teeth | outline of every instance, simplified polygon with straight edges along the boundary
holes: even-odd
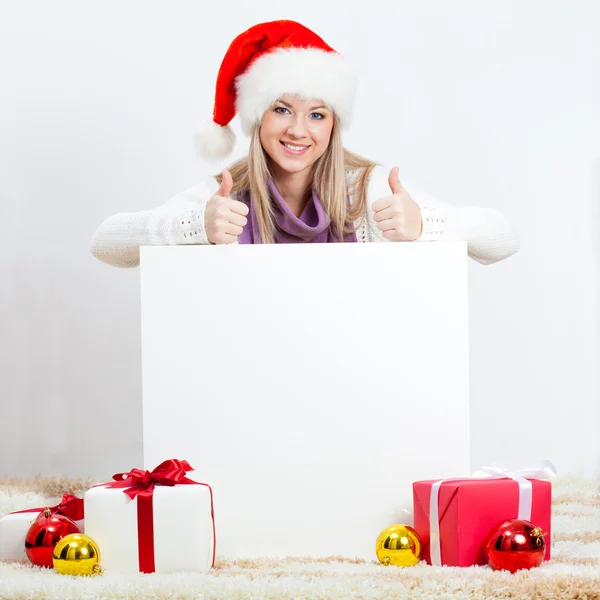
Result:
[[[295,146],[285,143],[284,142],[284,146],[294,151],[299,151],[304,149],[308,147],[306,146]]]

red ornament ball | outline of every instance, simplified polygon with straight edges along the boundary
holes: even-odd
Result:
[[[494,528],[489,535],[485,547],[485,552],[489,565],[495,570],[505,570],[513,573],[522,569],[529,569],[540,566],[545,558],[546,547],[541,528],[537,527],[529,521],[516,519],[503,522]]]
[[[45,509],[34,521],[29,529],[25,539],[25,550],[29,560],[36,566],[53,568],[53,559],[52,555],[54,547],[64,536],[74,533],[80,533],[78,526],[72,520],[65,516],[57,514],[53,516],[49,509]]]

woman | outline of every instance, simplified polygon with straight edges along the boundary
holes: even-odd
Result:
[[[98,228],[91,243],[91,252],[99,259],[114,266],[134,267],[139,264],[139,246],[148,245],[255,243],[300,243],[465,240],[471,257],[483,264],[494,263],[515,253],[520,245],[508,222],[495,210],[472,207],[451,207],[412,189],[410,194],[400,183],[397,169],[388,170],[343,148],[341,134],[351,123],[356,84],[354,73],[344,59],[311,30],[294,21],[275,21],[254,26],[237,37],[230,46],[219,69],[213,120],[196,136],[199,154],[208,159],[224,159],[233,149],[235,137],[228,124],[238,112],[244,133],[250,136],[249,154],[218,176],[181,193],[154,210],[113,215]]]

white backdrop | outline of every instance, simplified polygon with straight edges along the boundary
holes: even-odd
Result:
[[[0,475],[62,474],[103,476],[141,464],[141,393],[139,271],[110,268],[91,257],[87,246],[96,227],[110,214],[152,208],[224,165],[206,165],[195,158],[191,133],[212,111],[216,73],[225,50],[235,35],[257,22],[279,18],[297,19],[318,32],[328,43],[354,61],[361,78],[354,129],[345,137],[345,146],[391,167],[397,164],[403,177],[451,204],[495,207],[513,223],[523,243],[518,255],[493,266],[470,265],[472,465],[499,458],[513,468],[540,458],[554,459],[561,473],[599,475],[600,437],[599,327],[600,68],[599,6],[593,2],[495,1],[345,2],[306,0],[300,3],[230,0],[222,12],[206,1],[60,1],[5,3],[0,20],[0,194],[1,356]],[[244,153],[246,140],[241,137],[235,157]]]

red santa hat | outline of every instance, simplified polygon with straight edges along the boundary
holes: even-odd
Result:
[[[333,109],[343,130],[350,126],[356,88],[356,78],[353,70],[346,60],[309,29],[297,22],[286,20],[279,20],[255,25],[235,38],[227,50],[218,73],[213,118],[196,135],[197,152],[205,159],[222,159],[230,154],[235,144],[235,135],[229,124],[237,112],[241,119],[242,130],[246,135],[250,135],[253,125],[261,120],[264,113],[278,97],[287,93],[296,94],[305,99],[315,98],[323,101]]]

